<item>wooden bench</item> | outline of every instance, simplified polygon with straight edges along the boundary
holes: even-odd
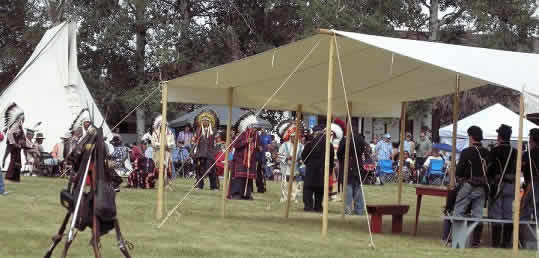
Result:
[[[397,234],[402,232],[403,228],[403,215],[407,213],[409,209],[409,205],[367,205],[367,211],[371,216],[371,231],[374,233],[382,233],[382,215],[392,215],[392,233]]]
[[[470,246],[470,235],[474,230],[476,226],[480,223],[492,223],[509,224],[513,224],[513,220],[492,219],[487,217],[479,218],[465,217],[447,216],[443,216],[442,219],[451,221],[452,225],[451,233],[452,243],[452,248],[465,248]],[[537,238],[536,231],[534,227],[531,226],[536,224],[535,221],[520,221],[519,224],[522,225],[526,225],[529,232],[534,238]]]

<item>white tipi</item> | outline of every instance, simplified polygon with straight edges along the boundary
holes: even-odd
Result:
[[[76,116],[83,108],[87,108],[94,113],[95,125],[100,126],[104,120],[91,95],[78,69],[77,54],[76,24],[64,22],[48,30],[39,43],[28,61],[0,97],[0,112],[5,110],[7,106],[14,102],[24,110],[25,116],[25,127],[31,127],[41,120],[42,123],[39,128],[46,138],[43,145],[45,151],[51,151],[53,146],[60,141],[60,137],[65,135]],[[103,123],[104,134],[110,138],[111,132],[107,124]],[[0,143],[0,155],[4,155],[6,144]],[[0,114],[2,121],[4,114]]]

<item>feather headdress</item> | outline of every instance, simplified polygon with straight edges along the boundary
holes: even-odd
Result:
[[[24,112],[16,103],[12,103],[12,104],[8,106],[4,112],[4,118],[5,122],[4,123],[5,129],[8,129],[14,124],[22,118],[24,117]]]
[[[236,127],[240,133],[243,132],[249,128],[271,128],[271,124],[259,118],[254,114],[250,112],[249,112],[241,116],[240,118],[236,124],[235,128]]]
[[[342,139],[342,138],[344,134],[343,128],[338,124],[336,123],[332,123],[331,126],[331,130],[335,135],[335,139],[338,140]]]
[[[89,121],[91,122],[91,116],[90,112],[88,108],[85,108],[81,110],[72,123],[70,127],[70,131],[73,131],[79,128],[81,128],[83,123]]]
[[[208,121],[211,125],[211,127],[215,128],[219,126],[219,119],[215,111],[214,111],[210,109],[206,109],[198,114],[194,119],[194,124],[198,126],[202,125],[202,121]]]
[[[289,119],[291,120],[285,120],[280,122],[277,127],[277,132],[279,137],[285,141],[288,141],[289,137],[297,132],[296,124],[295,120]],[[305,126],[301,120],[300,125],[300,132],[304,133]]]
[[[33,127],[29,128],[25,128],[27,133],[29,132],[32,133],[37,132],[39,130],[39,126],[43,123],[41,122],[37,122]]]

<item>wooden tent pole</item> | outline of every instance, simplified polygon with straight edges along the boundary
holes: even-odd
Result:
[[[164,165],[166,141],[166,129],[167,113],[168,91],[168,87],[167,82],[161,83],[162,89],[162,118],[160,130],[160,135],[159,139],[160,143],[159,158],[159,172],[158,181],[157,202],[156,217],[159,221],[163,215],[163,206],[164,184],[164,175],[165,177],[164,169]]]
[[[325,237],[327,236],[328,224],[328,216],[329,184],[330,162],[330,148],[332,148],[331,143],[331,130],[333,102],[334,73],[335,45],[335,36],[330,37],[330,47],[329,51],[328,72],[328,101],[326,123],[326,132],[325,155],[324,178],[324,188],[323,207],[322,230],[322,236]]]
[[[402,102],[401,110],[400,127],[400,138],[399,157],[399,161],[398,182],[398,203],[400,206],[402,199],[402,189],[403,177],[404,155],[404,142],[405,138],[406,122],[407,102]]]
[[[521,92],[520,101],[520,114],[519,123],[518,140],[517,159],[515,177],[515,197],[513,205],[513,212],[514,210],[513,219],[513,255],[514,257],[518,256],[519,250],[519,245],[518,247],[519,239],[519,233],[520,211],[520,184],[522,161],[523,135],[523,130],[524,108],[524,97]]]
[[[350,138],[352,127],[350,126],[351,124],[351,117],[347,115],[346,124],[346,128],[345,151],[344,164],[342,172],[344,173],[343,176],[343,191],[342,189],[343,195],[343,203],[342,218],[344,221],[345,217],[346,209],[347,192],[348,178],[349,169],[350,147]],[[352,103],[348,101],[348,109],[352,114]]]
[[[450,181],[450,189],[454,189],[456,182],[456,150],[457,144],[456,140],[457,138],[457,134],[458,116],[460,108],[460,76],[458,73],[456,76],[456,85],[454,98],[453,109],[453,120],[452,143],[452,153],[451,158]]]
[[[229,147],[231,140],[232,115],[233,93],[233,88],[228,88],[227,95],[228,112],[228,116],[226,134],[226,149],[224,155],[224,178],[222,198],[222,218],[224,218],[226,214],[226,200],[228,192],[230,175],[229,170],[229,155],[231,147]]]
[[[293,145],[292,160],[290,175],[288,182],[287,203],[285,210],[285,218],[289,218],[289,211],[291,203],[291,199],[293,187],[293,183],[295,179],[295,175],[294,172],[296,169],[297,151],[299,140],[301,136],[300,126],[301,120],[302,106],[301,104],[297,106],[296,115],[296,137],[295,137]]]

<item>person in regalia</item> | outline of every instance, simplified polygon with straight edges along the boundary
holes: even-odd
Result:
[[[210,190],[219,190],[215,168],[212,168],[209,172],[208,170],[211,166],[215,157],[216,150],[215,147],[215,128],[218,124],[218,118],[215,112],[211,110],[204,110],[196,116],[194,121],[197,126],[197,129],[193,141],[194,145],[193,154],[195,164],[196,178],[198,183],[197,187],[200,189],[204,189],[204,177],[209,176]]]
[[[302,143],[298,143],[296,154],[296,158],[295,171],[291,171],[294,144],[296,137],[301,137],[297,129],[295,120],[287,120],[282,122],[278,125],[279,135],[283,141],[279,149],[279,156],[281,172],[282,176],[281,189],[281,196],[280,201],[283,202],[287,200],[288,196],[288,182],[293,172],[295,176],[299,175],[298,171],[299,165],[300,167],[301,156],[304,147]],[[293,181],[293,184],[291,196],[291,200],[296,201],[297,189],[297,179]],[[304,126],[301,126],[299,132],[303,131]]]
[[[5,125],[4,129],[7,135],[6,145],[7,144],[6,152],[4,155],[2,167],[4,167],[7,154],[10,155],[9,167],[7,169],[6,179],[13,182],[20,182],[20,177],[22,165],[21,152],[22,149],[31,149],[33,144],[25,138],[25,132],[23,128],[24,120],[24,112],[16,103],[12,103],[4,112]]]
[[[150,138],[151,144],[153,148],[153,160],[155,164],[157,171],[160,168],[159,162],[161,141],[160,134],[161,136],[161,131],[162,115],[158,115],[154,120],[152,124],[152,130],[150,134]],[[173,134],[168,127],[168,123],[166,123],[167,127],[165,130],[165,153],[163,162],[164,162],[165,179],[173,174],[172,173],[170,164],[171,160],[171,152],[175,145],[175,139]],[[156,174],[159,175],[159,170]]]
[[[230,198],[236,200],[253,200],[252,191],[253,193],[253,180],[256,179],[256,152],[259,145],[259,139],[257,129],[261,127],[262,123],[253,113],[248,113],[239,120],[237,125],[238,133],[238,137],[233,144],[234,152],[232,163],[232,172],[230,188]]]

